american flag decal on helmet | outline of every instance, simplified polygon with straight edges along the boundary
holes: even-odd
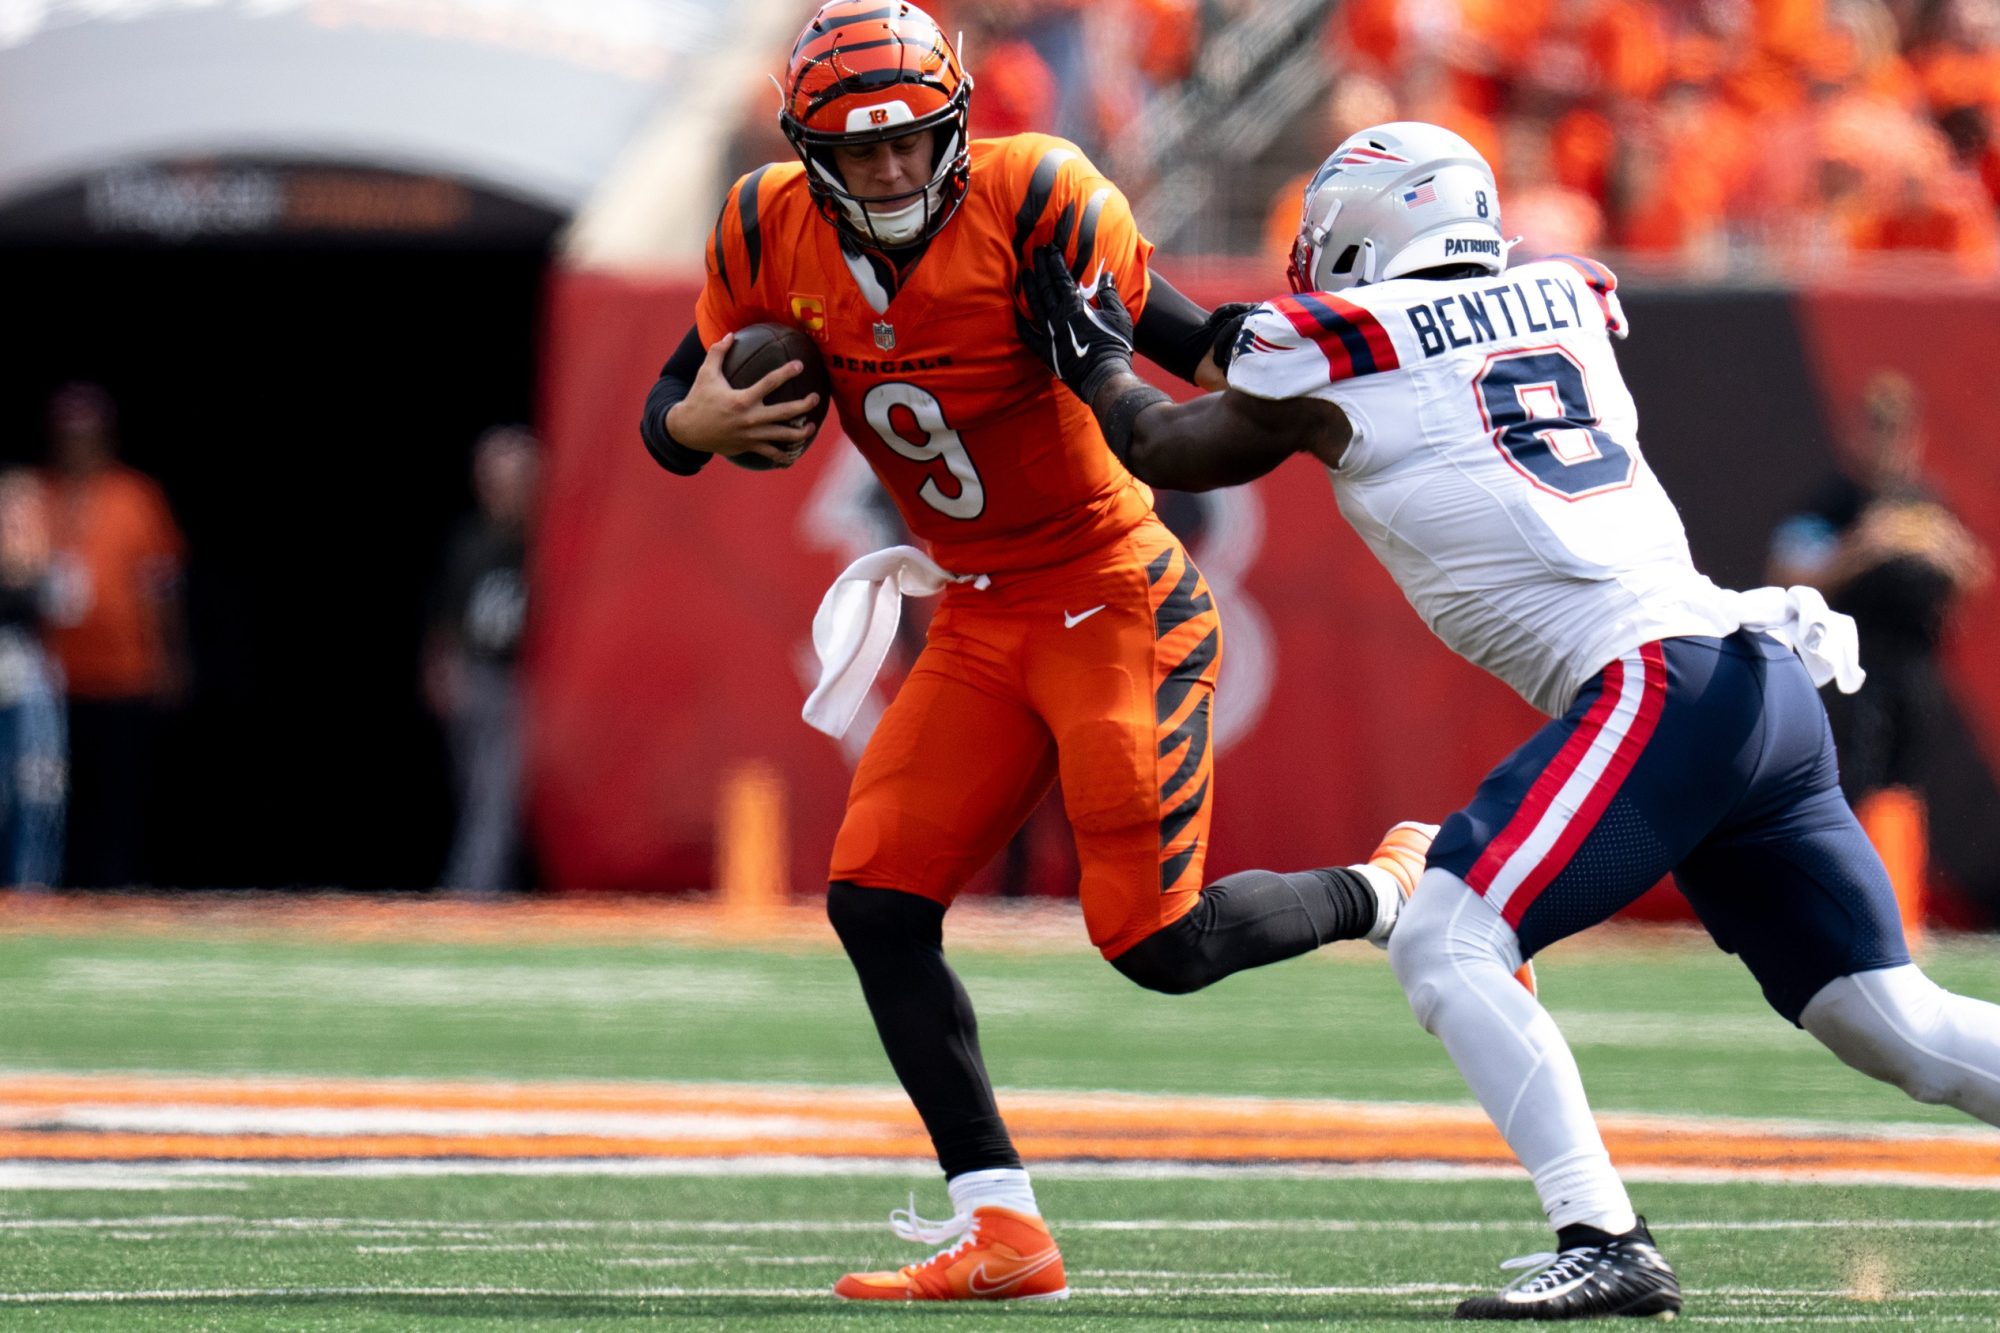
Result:
[[[1401,198],[1406,207],[1412,209],[1437,202],[1437,196],[1433,180],[1426,180],[1403,194]]]

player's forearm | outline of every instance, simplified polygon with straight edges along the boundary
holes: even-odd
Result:
[[[1150,275],[1151,289],[1143,310],[1136,322],[1133,338],[1135,349],[1174,375],[1207,390],[1221,389],[1227,381],[1219,365],[1223,349],[1233,342],[1245,313],[1255,306],[1247,303],[1226,303],[1209,312],[1172,286],[1156,269]]]
[[[691,328],[667,363],[647,396],[640,426],[640,433],[649,453],[665,469],[679,475],[693,475],[713,456],[708,452],[688,448],[675,438],[667,423],[667,416],[689,393],[705,353],[697,329]]]
[[[1213,394],[1178,405],[1131,373],[1119,373],[1098,388],[1091,405],[1111,447],[1134,475],[1151,485],[1182,491],[1202,491],[1243,484],[1267,474],[1301,447],[1299,442],[1232,420],[1223,394]]]

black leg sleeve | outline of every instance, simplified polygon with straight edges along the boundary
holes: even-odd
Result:
[[[942,950],[943,906],[919,895],[834,882],[828,892],[828,916],[859,976],[863,993],[892,1066],[928,1130],[947,1178],[982,1169],[1018,1167],[1022,1164],[1000,1117],[978,1044],[976,1019],[966,992],[946,962]]]
[[[1324,868],[1292,873],[1252,870],[1228,876],[1203,889],[1193,910],[1112,960],[1115,968],[1142,987],[1171,994],[1191,993],[1238,971],[1297,956],[1337,940],[1361,938],[1374,926],[1376,896],[1360,873],[1344,868]]]

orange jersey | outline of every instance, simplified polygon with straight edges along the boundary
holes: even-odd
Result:
[[[1086,280],[1104,265],[1136,321],[1148,293],[1151,246],[1140,234],[1126,199],[1071,143],[1043,134],[1022,134],[970,144],[970,188],[962,204],[879,313],[864,293],[864,283],[881,290],[865,258],[843,251],[839,234],[815,209],[799,162],[767,165],[738,181],[722,207],[707,254],[707,280],[696,309],[702,342],[761,321],[787,324],[811,334],[819,343],[843,426],[896,503],[908,527],[955,573],[982,573],[1053,565],[1102,546],[1132,529],[1151,512],[1152,494],[1112,456],[1092,415],[1022,342],[1016,324],[1018,275],[1036,248],[1057,239]]]
[[[163,587],[177,577],[184,554],[182,537],[159,486],[149,476],[119,465],[80,479],[47,474],[51,538],[61,560],[75,569],[85,591],[80,619],[50,629],[49,642],[64,670],[70,692],[77,697],[115,699],[147,695],[161,688],[166,660],[158,602]]]

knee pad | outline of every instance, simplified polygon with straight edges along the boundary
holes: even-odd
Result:
[[[1460,879],[1447,871],[1427,870],[1412,897],[1403,905],[1387,947],[1391,966],[1421,1027],[1435,1034],[1437,1014],[1446,998],[1464,993],[1464,988],[1454,983],[1463,968],[1491,966],[1510,973],[1522,964],[1511,928]]]
[[[1410,904],[1406,903],[1389,941],[1388,952],[1392,969],[1419,1024],[1427,1031],[1434,1031],[1432,1020],[1441,993],[1440,980],[1448,965],[1444,963],[1440,935],[1413,922]]]

